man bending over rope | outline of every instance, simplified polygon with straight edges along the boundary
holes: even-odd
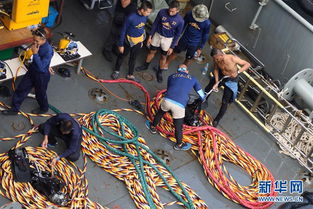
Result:
[[[44,123],[39,125],[39,132],[44,135],[44,138],[41,145],[44,149],[48,147],[51,148],[56,146],[57,142],[56,136],[60,138],[65,142],[67,149],[59,156],[53,159],[50,166],[55,166],[56,162],[61,158],[64,157],[73,162],[78,160],[80,156],[80,149],[82,137],[82,129],[78,122],[67,113],[61,113],[54,116],[49,119]]]
[[[188,95],[192,88],[198,93],[202,100],[204,100],[205,96],[200,84],[199,83],[196,78],[195,78],[188,73],[187,67],[185,64],[181,64],[177,70],[177,73],[173,74],[168,77],[167,90],[164,98],[161,103],[160,108],[157,113],[152,123],[146,120],[146,126],[150,131],[151,133],[156,134],[156,127],[165,113],[171,111],[174,123],[175,129],[176,144],[174,146],[174,150],[188,150],[191,148],[191,144],[182,142],[182,133],[183,125],[185,114],[185,107],[188,101]]]

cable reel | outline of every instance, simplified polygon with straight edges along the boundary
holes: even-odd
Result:
[[[312,95],[313,89],[313,69],[308,68],[299,72],[292,77],[286,84],[282,92],[283,92],[282,96],[287,100],[289,101],[296,100],[301,102],[303,104],[300,106],[305,106],[309,108],[308,113],[309,111],[309,116],[312,120],[313,116],[313,93]]]

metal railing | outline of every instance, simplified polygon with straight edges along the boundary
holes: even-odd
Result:
[[[256,71],[250,68],[249,72],[243,72],[240,76],[240,80],[241,90],[236,101],[242,109],[248,113],[263,129],[274,137],[283,150],[283,152],[293,157],[298,160],[300,164],[306,168],[311,172],[313,172],[313,133],[312,128],[313,126],[308,116],[289,102],[280,96],[279,89],[273,84]],[[254,93],[257,97],[249,97],[249,91],[255,91]],[[269,108],[266,110],[259,105],[266,103]]]

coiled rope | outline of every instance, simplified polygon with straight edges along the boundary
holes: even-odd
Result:
[[[172,184],[166,185],[166,178],[153,183],[148,179],[154,179],[158,170],[165,170],[163,174],[165,178],[167,173],[172,173],[164,168],[156,168],[158,169],[147,168],[155,159],[148,161],[147,153],[153,156],[148,150],[144,149],[146,146],[142,138],[137,136],[135,130],[119,119],[116,115],[112,118],[112,114],[106,113],[104,114],[100,113],[91,115],[86,114],[81,118],[84,125],[86,121],[92,120],[92,132],[89,128],[84,130],[83,150],[100,166],[103,166],[108,153],[102,148],[106,147],[111,155],[118,151],[128,157],[119,157],[114,159],[128,159],[127,163],[121,164],[120,168],[116,168],[117,163],[109,164],[110,168],[102,167],[106,170],[114,175],[119,172],[122,174],[116,176],[125,182],[138,208],[149,208],[154,207],[161,208],[166,205],[170,205],[175,203],[161,204],[155,191],[156,184],[168,190],[177,190],[178,197],[172,192],[178,200],[178,204],[182,204],[187,208],[208,208],[203,202],[186,184],[180,184],[185,187],[185,192],[177,180],[168,179]],[[267,169],[250,155],[237,146],[224,134],[217,129],[205,125],[197,128],[193,127],[184,126],[184,140],[192,144],[193,153],[197,155],[204,168],[205,173],[208,177],[209,182],[215,186],[224,196],[247,207],[256,209],[267,208],[273,203],[269,202],[257,202],[259,180],[269,180],[274,181],[273,177]],[[162,96],[160,91],[154,101],[150,102],[150,98],[148,92],[138,83],[131,81],[122,79],[113,81],[97,79],[82,67],[82,69],[86,76],[100,83],[116,83],[121,82],[133,84],[139,88],[144,92],[146,100],[147,115],[151,121],[160,103]],[[231,177],[223,163],[228,162],[238,165],[247,171],[252,178],[252,184],[248,186],[241,186]],[[174,141],[173,135],[174,131],[171,117],[167,114],[158,127],[158,129],[163,135]],[[141,142],[144,146],[139,146],[132,144],[117,143],[113,140],[109,141],[103,134],[108,134],[122,136],[122,141],[137,142]],[[138,184],[138,179],[144,176],[139,173],[131,174],[127,169],[132,164],[131,171],[137,170],[146,175],[147,185],[141,180],[142,184]],[[203,124],[210,124],[209,116],[202,112],[201,113]],[[102,127],[106,125],[110,126],[114,132],[106,132]],[[89,142],[97,143],[100,140],[103,144],[98,143],[99,147],[94,144],[90,145]],[[99,159],[94,158],[97,152],[101,154]],[[190,200],[200,200],[199,203],[195,202],[192,205]],[[265,196],[275,196],[276,194],[272,192]],[[139,157],[140,152],[147,154]],[[128,174],[133,179],[127,179]],[[148,196],[147,189],[150,193],[151,197]],[[127,156],[131,152],[133,156]],[[112,151],[107,147],[111,147]]]
[[[86,157],[84,155],[83,158],[84,164],[82,169],[78,168],[75,164],[64,159],[57,162],[52,171],[48,163],[53,157],[57,156],[56,152],[39,147],[25,147],[30,161],[36,164],[40,170],[46,171],[51,173],[57,171],[61,179],[66,184],[62,191],[69,195],[69,200],[68,207],[61,207],[65,209],[69,208],[74,209],[104,209],[106,208],[97,203],[91,201],[88,197],[88,182],[85,176],[87,161]],[[11,168],[11,161],[10,161],[7,153],[0,153],[0,177],[1,185],[0,194],[11,200],[20,202],[25,208],[30,209],[46,208],[50,206],[57,206],[50,202],[47,198],[32,187],[30,183],[25,183],[15,182]],[[37,127],[34,127],[25,134],[23,134],[15,138],[21,138],[13,148],[18,148],[27,142],[32,135],[37,132]]]
[[[83,151],[95,162],[106,171],[125,183],[133,200],[138,208],[164,208],[164,206],[172,205],[176,203],[183,206],[188,209],[197,208],[201,209],[208,208],[204,202],[190,187],[185,184],[180,182],[168,166],[155,154],[150,150],[143,138],[138,136],[138,132],[134,126],[127,119],[112,111],[103,109],[95,113],[91,113],[79,119],[84,127],[82,147]],[[172,193],[177,200],[166,204],[161,203],[159,196],[156,191],[157,187],[161,187]],[[108,136],[117,137],[117,140],[111,140]]]
[[[281,149],[280,153],[282,153],[296,159],[305,164],[307,164],[307,158],[303,156],[313,157],[313,153],[311,156],[308,156],[313,148],[313,135],[307,131],[303,132],[299,139],[299,135],[303,129],[301,125],[294,119],[292,118],[288,124],[288,127],[284,127],[289,119],[289,115],[286,113],[280,111],[276,111],[272,118],[268,122],[266,125],[267,128],[273,132],[275,136],[278,140],[280,142],[279,145]],[[309,118],[304,121],[304,115],[294,116],[300,121],[302,121],[309,130],[313,133],[313,126]],[[283,144],[284,146],[280,145]]]
[[[129,121],[112,111],[106,110],[101,110],[96,113],[84,114],[80,113],[71,115],[80,115],[79,123],[87,127],[83,127],[83,135],[82,150],[95,162],[101,167],[119,179],[124,181],[135,203],[138,208],[163,208],[174,204],[178,204],[190,209],[196,208],[203,209],[208,208],[204,202],[189,186],[177,180],[176,176],[164,162],[148,148],[144,139],[138,136],[138,131]],[[23,186],[26,191],[31,191],[32,196],[23,190],[16,189],[18,183],[14,182],[10,167],[5,171],[11,176],[10,180],[10,184],[3,185],[6,191],[19,191],[9,195],[3,192],[2,194],[8,198],[19,202],[27,208],[41,208],[50,204],[44,196],[38,196],[38,192],[34,195],[34,189],[30,190],[29,187]],[[82,174],[79,178],[73,178],[72,172],[66,172],[67,167],[65,163],[57,163],[58,171],[64,173],[67,184],[66,189],[72,185],[79,185],[80,190],[77,192],[79,197],[80,202],[77,202],[77,198],[71,198],[70,204],[70,208],[93,208],[90,206],[99,205],[91,202],[84,194],[88,194],[87,187],[87,181],[83,174],[86,170],[86,159],[84,158],[84,167],[83,172],[76,167]],[[47,161],[52,159],[55,153],[41,148],[34,148],[26,147],[33,159],[36,155],[36,160],[43,166],[43,170],[51,171],[47,166]],[[162,204],[156,190],[157,186],[163,188],[172,193],[177,200],[167,203]],[[17,143],[16,147],[22,146],[37,130],[34,128],[24,134],[14,137],[10,139],[23,138]],[[0,158],[1,163],[11,166],[6,153],[4,158]],[[105,137],[105,133],[117,137],[122,140],[113,140]],[[75,181],[75,179],[84,179],[83,183]],[[50,106],[51,109],[58,112],[56,108]],[[36,202],[35,206],[27,202]],[[31,187],[29,184],[21,183],[18,184],[27,185]],[[71,188],[66,192],[71,194]],[[74,181],[71,185],[67,181]],[[106,131],[109,128],[114,132]],[[4,138],[2,139],[9,140],[10,138]],[[125,109],[120,109],[117,111],[122,111]]]
[[[219,130],[210,126],[211,122],[211,117],[204,112],[206,111],[200,111],[200,117],[201,121],[204,125],[200,127],[193,127],[184,125],[183,140],[192,144],[192,150],[202,165],[209,182],[227,198],[248,208],[259,209],[269,208],[274,202],[259,202],[257,197],[264,196],[275,196],[278,195],[274,192],[273,185],[269,194],[259,194],[259,181],[268,181],[275,182],[274,178],[270,171],[260,162],[248,153],[243,150],[238,146],[225,134]],[[97,78],[84,68],[81,69],[88,78],[101,83],[114,83],[123,82],[132,83],[145,93],[146,103],[146,110],[149,120],[152,121],[160,105],[163,96],[162,94],[164,91],[159,92],[152,102],[149,95],[142,85],[135,82],[122,79],[118,80],[103,80]],[[251,184],[247,186],[240,185],[229,173],[223,162],[229,162],[241,167],[243,169],[251,176]],[[167,112],[157,127],[157,128],[161,135],[175,142],[173,120]]]
[[[202,165],[205,173],[210,183],[227,198],[248,208],[259,209],[270,207],[273,203],[269,202],[258,202],[257,199],[260,196],[258,186],[259,181],[269,180],[274,182],[274,179],[270,171],[261,163],[248,153],[243,150],[238,146],[225,134],[219,130],[209,125],[211,121],[209,116],[203,111],[201,111],[200,116],[203,126],[197,127],[193,127],[184,125],[183,137],[183,141],[187,142],[192,144],[192,152],[197,156],[199,161]],[[240,167],[248,173],[251,177],[251,184],[247,186],[240,185],[229,173],[225,166],[225,162],[231,163]],[[175,142],[173,121],[169,114],[165,114],[158,127],[157,128],[161,135]],[[159,108],[163,95],[160,91],[155,98],[150,104],[152,110],[152,114],[150,117],[151,120]],[[276,196],[273,187],[271,193],[264,196]]]

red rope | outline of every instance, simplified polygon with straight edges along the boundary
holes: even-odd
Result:
[[[210,126],[203,121],[205,125],[200,127],[191,127],[184,124],[184,129],[183,134],[185,135],[197,132],[198,140],[198,150],[201,162],[203,166],[205,172],[208,176],[222,192],[226,194],[230,198],[244,206],[248,208],[255,209],[262,209],[269,208],[274,202],[252,202],[248,200],[240,198],[238,194],[230,188],[230,187],[222,169],[221,162],[221,157],[220,153],[218,149],[218,144],[217,140],[216,135],[223,137],[228,141],[233,143],[231,139],[227,135],[216,128]],[[203,151],[202,146],[203,141],[201,136],[203,131],[208,131],[210,135],[213,142],[214,158],[213,157],[214,162],[219,174],[222,181],[218,180],[211,171],[208,164],[207,165],[206,157]],[[138,88],[144,93],[146,101],[146,110],[148,118],[152,121],[154,117],[151,110],[152,107],[150,103],[150,96],[147,90],[140,84],[134,81],[129,80],[125,79],[112,80],[108,80],[96,79],[102,83],[125,83],[132,84]],[[174,136],[174,133],[166,130],[159,126],[158,125],[157,129],[164,134],[168,136]],[[156,103],[160,103],[160,94],[164,94],[165,90],[161,90],[163,91],[159,91],[156,97]],[[257,161],[255,158],[235,144],[238,149],[243,151],[246,155],[255,161]],[[165,114],[164,119],[172,123],[172,118],[167,114]],[[273,188],[274,187],[272,184],[271,193],[267,196],[277,196]],[[269,176],[271,181],[274,182],[274,178],[270,172],[268,171]],[[262,164],[261,164],[264,168],[266,167]]]

